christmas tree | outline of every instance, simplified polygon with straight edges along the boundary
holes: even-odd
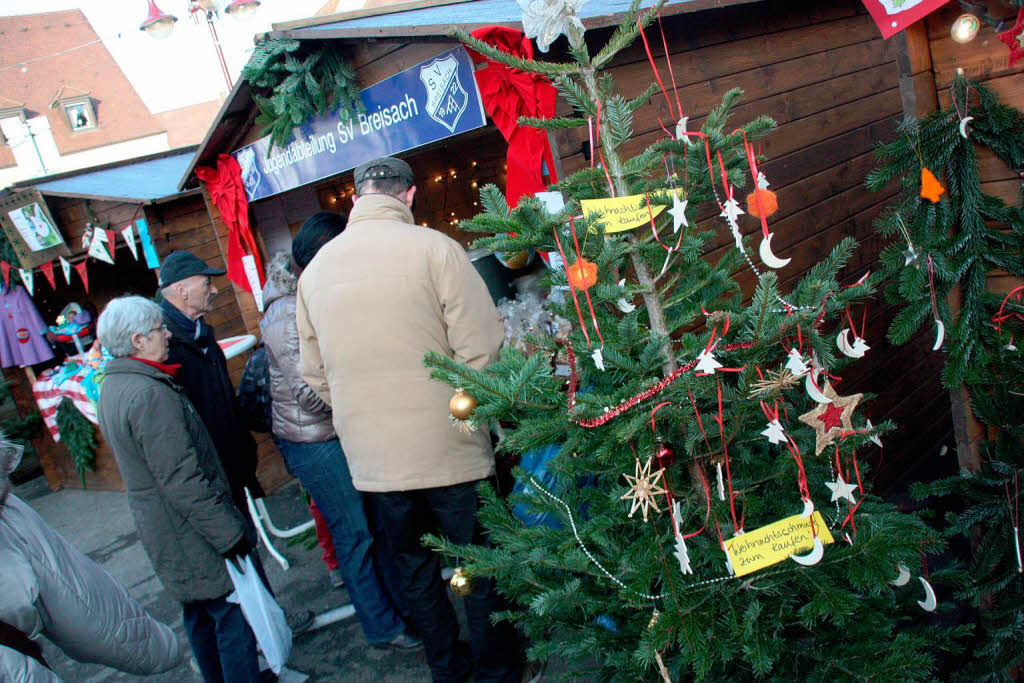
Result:
[[[568,339],[531,337],[532,354],[505,347],[497,364],[479,372],[437,354],[426,358],[436,377],[476,398],[477,406],[462,428],[501,423],[506,429],[500,449],[535,462],[540,452],[555,454],[540,467],[516,469],[519,490],[506,501],[484,485],[482,517],[493,547],[454,546],[435,536],[429,542],[461,563],[468,576],[491,576],[518,607],[506,614],[529,638],[531,659],[561,661],[573,678],[647,679],[920,680],[934,675],[936,650],[955,641],[926,618],[936,605],[923,557],[942,548],[942,540],[915,516],[901,513],[865,490],[867,469],[856,453],[892,424],[869,426],[858,412],[866,397],[842,395],[837,372],[866,351],[863,339],[844,330],[835,352],[836,318],[874,291],[870,280],[844,285],[840,280],[856,243],[842,240],[788,292],[780,291],[775,273],[757,271],[740,225],[763,228],[762,262],[783,265],[771,252],[768,219],[777,200],[758,171],[753,143],[770,133],[774,123],[763,117],[732,128],[728,118],[741,93],[729,92],[698,131],[687,131],[679,103],[676,131],[629,159],[618,152],[630,138],[633,112],[660,90],[674,112],[668,90],[656,85],[634,100],[623,99],[603,69],[653,21],[656,13],[633,6],[607,43],[592,53],[570,3],[532,3],[523,18],[527,33],[545,48],[560,32],[568,35],[570,62],[519,60],[460,33],[465,44],[499,63],[548,77],[574,111],[573,116],[520,122],[545,129],[580,127],[590,130],[592,164],[551,187],[565,199],[565,208],[552,214],[536,199],[525,198],[512,210],[495,186],[481,190],[482,213],[459,228],[490,234],[476,244],[501,253],[528,249],[559,254],[568,265],[549,274],[549,284],[569,290],[554,312],[576,322]],[[701,257],[712,232],[697,226],[698,207],[712,205],[735,239],[735,247],[714,264]],[[755,268],[757,287],[747,298],[732,276],[739,268]],[[615,231],[617,216],[640,213],[642,227]],[[618,212],[594,210],[589,200],[617,198]],[[568,383],[552,369],[552,357],[569,366]]]
[[[1007,680],[1013,670],[1024,664],[1020,643],[1024,637],[1024,589],[1019,532],[1019,484],[1024,463],[1024,401],[1019,390],[1024,384],[1024,361],[1014,342],[1024,332],[1021,287],[1010,292],[990,291],[986,278],[993,273],[1024,277],[1024,211],[982,191],[977,149],[986,147],[1018,174],[1024,167],[1024,114],[1004,105],[985,87],[959,76],[951,87],[952,108],[939,110],[921,120],[904,122],[902,137],[878,149],[880,164],[868,178],[868,188],[879,189],[899,177],[904,189],[898,201],[879,219],[878,228],[894,239],[881,256],[890,283],[885,295],[902,309],[890,326],[889,337],[898,344],[907,341],[924,323],[936,326],[936,347],[948,352],[942,380],[948,389],[969,394],[971,414],[985,427],[976,452],[962,453],[961,461],[968,464],[959,476],[914,488],[918,498],[958,495],[960,511],[946,514],[948,536],[970,538],[972,548],[965,572],[959,578],[956,597],[979,607],[979,626],[969,646],[975,660],[958,674],[962,680]],[[925,168],[943,188],[938,196],[925,197],[921,182]]]

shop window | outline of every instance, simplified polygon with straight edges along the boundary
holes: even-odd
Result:
[[[89,130],[95,128],[97,123],[95,112],[91,100],[88,96],[79,97],[62,100],[58,103],[64,113],[67,122],[71,131],[75,132]]]

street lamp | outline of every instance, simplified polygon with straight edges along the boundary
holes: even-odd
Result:
[[[177,20],[176,16],[165,13],[157,7],[154,0],[149,0],[148,5],[148,15],[139,28],[155,39],[164,39],[170,36],[174,28],[174,24]]]
[[[219,40],[214,21],[218,11],[224,0],[187,0],[187,9],[194,17],[197,12],[205,13],[207,24],[229,92],[234,85]],[[148,15],[140,28],[153,37],[159,39],[167,38],[172,32],[177,18],[173,15],[165,13],[157,7],[154,0],[148,0]],[[251,16],[260,6],[261,0],[232,0],[223,10],[236,19],[243,20]]]

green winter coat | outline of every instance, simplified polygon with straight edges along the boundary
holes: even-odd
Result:
[[[240,511],[232,503],[227,482],[215,448],[198,413],[169,375],[154,367],[133,358],[117,358],[108,363],[98,405],[100,429],[114,453],[130,500],[130,505],[139,536],[157,574],[167,591],[181,602],[218,598],[234,590],[221,555],[241,540],[246,531]]]

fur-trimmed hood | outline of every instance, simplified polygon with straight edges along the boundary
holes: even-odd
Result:
[[[274,256],[268,264],[266,270],[266,281],[263,288],[264,310],[275,300],[288,295],[296,294],[298,277],[291,271],[291,256],[286,252],[280,252]]]

